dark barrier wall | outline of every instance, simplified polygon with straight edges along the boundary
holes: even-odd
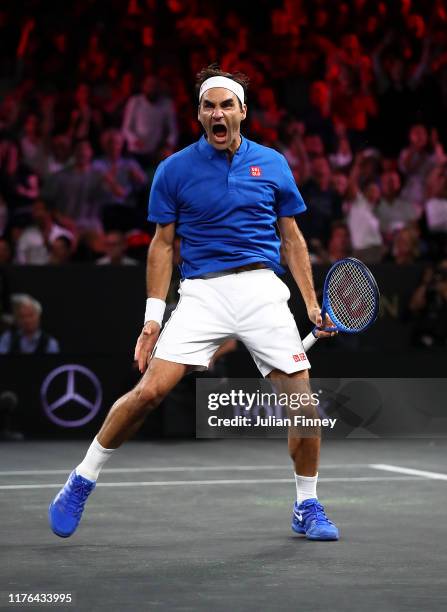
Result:
[[[108,356],[100,357],[89,357],[69,354],[61,356],[32,356],[0,357],[0,391],[11,391],[17,396],[18,406],[13,417],[13,428],[24,432],[27,437],[64,438],[91,437],[97,432],[113,402],[116,398],[129,390],[139,380],[139,375],[127,357]],[[152,414],[142,433],[156,437],[163,434],[162,419],[162,410]]]
[[[3,281],[9,292],[27,292],[41,301],[44,309],[43,327],[60,341],[63,352],[60,356],[34,357],[0,357],[0,392],[8,389],[16,392],[19,398],[18,424],[28,437],[91,437],[97,430],[114,400],[137,382],[139,374],[131,365],[136,338],[141,328],[145,302],[145,276],[143,267],[109,268],[72,265],[68,268],[20,267],[3,270]],[[309,355],[314,377],[445,377],[446,349],[428,350],[410,348],[411,323],[404,317],[409,298],[419,282],[423,268],[419,266],[398,268],[381,264],[373,270],[382,293],[381,314],[375,326],[365,334],[318,342]],[[195,379],[190,376],[174,391],[161,408],[149,418],[141,435],[160,436],[194,435],[194,403]],[[226,374],[233,377],[255,377],[260,376],[246,350],[241,346],[238,351],[227,356]],[[290,278],[285,278],[292,290],[291,306],[303,336],[311,329],[297,291]],[[321,287],[326,270],[318,267],[315,271],[316,286]]]
[[[8,390],[16,394],[19,403],[13,419],[13,428],[24,432],[27,438],[91,438],[98,430],[114,400],[130,389],[140,377],[127,356],[89,357],[77,355],[43,356],[0,357],[0,392]],[[189,375],[183,380],[156,411],[147,419],[139,435],[144,438],[149,437],[195,436],[195,375]],[[426,352],[415,351],[403,354],[385,353],[380,359],[374,376],[387,377],[445,377],[445,356],[438,351]],[[363,352],[360,358],[357,352],[319,351],[316,346],[311,355],[312,377],[372,377],[370,361],[372,355],[376,361],[376,353]],[[260,377],[248,353],[244,349],[227,356],[227,374],[231,377]]]
[[[28,292],[42,302],[44,309],[43,327],[59,339],[64,350],[69,353],[106,354],[131,354],[142,323],[145,305],[145,275],[143,266],[133,267],[111,268],[85,265],[65,267],[11,267],[3,271],[6,283],[10,292]],[[402,350],[409,348],[411,324],[405,321],[405,311],[409,298],[421,279],[422,266],[408,266],[380,265],[373,268],[382,296],[381,312],[377,324],[366,333],[346,341],[339,348],[374,350]],[[291,289],[290,305],[304,337],[311,326],[306,317],[299,293],[289,275],[284,278]],[[316,286],[321,288],[327,268],[315,267]]]
[[[117,268],[80,264],[67,267],[41,267],[35,266],[11,267],[4,270],[5,283],[9,293],[22,292],[28,293],[40,301],[43,307],[43,328],[59,340],[64,351],[70,353],[111,355],[115,354],[132,353],[137,335],[140,331],[145,307],[145,274],[142,266],[128,266]]]

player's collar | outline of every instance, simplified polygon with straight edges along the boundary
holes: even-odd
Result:
[[[199,152],[210,159],[213,159],[217,157],[226,157],[226,150],[219,150],[210,145],[206,138],[203,134],[198,143],[198,148]],[[234,157],[244,154],[248,148],[248,144],[246,139],[241,135],[241,143],[239,147],[235,153]]]

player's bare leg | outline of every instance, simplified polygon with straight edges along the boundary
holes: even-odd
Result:
[[[298,437],[294,428],[289,429],[288,443],[289,453],[294,465],[295,473],[308,477],[315,477],[318,471],[320,451],[320,437]],[[308,370],[303,370],[289,375],[277,370],[273,370],[268,376],[272,381],[279,393],[285,393],[289,394],[299,392],[310,391]]]
[[[150,362],[142,378],[135,388],[114,403],[99,433],[90,446],[83,460],[70,475],[67,482],[50,505],[49,510],[49,522],[54,533],[61,537],[68,537],[74,533],[80,521],[86,500],[95,487],[100,471],[114,450],[137,431],[150,411],[157,407],[163,399],[187,372],[190,366],[175,363],[154,358]]]
[[[297,533],[305,535],[308,539],[317,540],[337,540],[339,536],[336,526],[326,518],[323,506],[318,501],[316,491],[320,453],[320,429],[315,427],[315,436],[313,430],[309,436],[299,435],[299,430],[293,426],[289,427],[288,440],[289,453],[294,464],[297,493],[297,497],[292,518],[292,529]],[[287,393],[290,397],[291,393],[306,393],[311,394],[308,371],[305,370],[288,375],[278,370],[274,370],[268,375],[278,393]],[[318,416],[315,409],[310,406],[308,410],[301,406],[299,411],[303,414],[308,411],[308,416],[314,417]],[[293,411],[289,410],[289,415]]]
[[[136,433],[149,413],[160,404],[163,399],[182,378],[187,373],[190,366],[153,358],[137,386],[115,402],[107,416],[97,436],[98,444],[107,449],[115,449]]]

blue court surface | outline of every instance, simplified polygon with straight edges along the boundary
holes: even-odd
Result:
[[[47,506],[70,471],[81,459],[89,442],[32,442],[3,444],[0,448],[1,537],[1,610],[40,609],[95,611],[231,611],[403,611],[426,612],[447,610],[447,442],[442,440],[354,440],[326,442],[323,447],[318,494],[330,518],[340,527],[340,542],[312,542],[293,534],[289,526],[295,488],[285,440],[204,440],[171,442],[130,442],[116,452],[108,463],[89,502],[78,532],[66,541],[51,534],[47,521]],[[73,604],[9,604],[9,593],[71,593]]]

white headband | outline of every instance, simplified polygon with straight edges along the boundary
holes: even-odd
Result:
[[[208,89],[221,87],[229,90],[233,92],[238,98],[243,105],[244,103],[244,89],[240,84],[233,80],[229,78],[221,76],[215,76],[209,78],[203,82],[200,88],[199,97],[199,101],[201,100],[202,96]]]

